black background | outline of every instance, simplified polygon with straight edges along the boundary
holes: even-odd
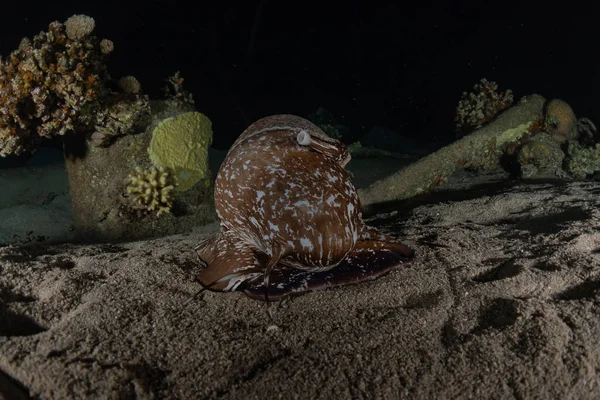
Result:
[[[159,97],[166,77],[180,70],[185,80],[184,87],[193,94],[198,109],[213,121],[214,147],[226,149],[250,122],[269,114],[289,113],[305,116],[323,106],[351,130],[351,139],[357,139],[375,125],[383,125],[415,138],[440,141],[453,139],[455,109],[462,92],[468,91],[483,77],[498,82],[500,90],[513,89],[516,100],[527,94],[538,93],[548,98],[559,97],[569,102],[578,116],[587,116],[598,123],[598,85],[600,38],[599,19],[594,8],[573,3],[525,2],[520,3],[425,1],[411,3],[359,2],[347,4],[275,1],[219,2],[142,1],[140,2],[4,2],[0,27],[0,54],[7,55],[17,47],[22,37],[37,34],[55,20],[64,21],[73,14],[86,14],[96,19],[96,36],[113,40],[116,48],[110,59],[109,69],[113,79],[132,74],[139,79],[145,92]]]

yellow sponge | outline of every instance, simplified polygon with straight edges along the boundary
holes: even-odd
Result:
[[[212,124],[208,117],[198,112],[190,112],[162,120],[154,130],[148,151],[151,161],[157,168],[166,167],[172,170],[177,180],[176,191],[186,191],[204,178],[208,184],[210,177],[208,163],[208,148],[212,142]]]

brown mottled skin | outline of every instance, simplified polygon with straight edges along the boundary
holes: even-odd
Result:
[[[201,243],[197,249],[199,256],[208,266],[199,275],[200,284],[213,291],[242,291],[250,297],[275,300],[291,294],[370,279],[397,267],[412,257],[413,251],[399,241],[364,225],[357,193],[343,166],[351,159],[345,145],[329,137],[315,125],[304,119],[290,115],[278,115],[261,119],[245,130],[232,146],[217,175],[215,186],[215,205],[222,229],[219,234]]]

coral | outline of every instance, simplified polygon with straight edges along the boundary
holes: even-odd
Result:
[[[65,30],[68,38],[72,40],[80,40],[84,38],[88,35],[94,30],[95,26],[95,20],[89,16],[83,15],[72,15],[65,23]]]
[[[564,156],[565,156],[558,143],[545,133],[539,133],[534,136],[526,140],[519,149],[517,158],[521,169],[521,176],[525,178],[530,178],[542,175],[546,176],[548,175],[552,176],[563,177],[565,174],[562,168]]]
[[[576,142],[569,142],[568,149],[568,157],[566,165],[567,171],[572,174],[575,178],[582,179],[600,170],[600,144],[597,144],[593,147],[589,148],[585,148]]]
[[[203,179],[209,181],[210,175],[208,167],[208,148],[212,142],[212,125],[208,117],[198,112],[190,112],[162,120],[154,130],[148,151],[153,164],[158,167],[169,167],[176,176],[178,181],[177,190],[185,191]]]
[[[457,136],[460,137],[471,132],[476,129],[478,129],[498,115],[502,111],[513,104],[513,94],[510,89],[504,92],[497,92],[498,85],[483,78],[481,81],[473,86],[474,92],[470,93],[463,92],[456,111],[457,114],[455,120],[456,124]]]
[[[112,143],[117,137],[134,132],[138,132],[142,130],[150,123],[151,117],[151,110],[149,101],[147,96],[125,93],[121,95],[114,95],[104,99],[104,103],[102,108],[98,110],[95,117],[96,121],[94,127],[95,131],[91,137],[91,145],[98,146],[104,147]]]
[[[180,71],[176,71],[174,75],[167,78],[165,81],[167,84],[163,89],[164,95],[169,99],[177,103],[184,105],[189,105],[193,106],[195,104],[193,98],[192,94],[185,90],[183,87],[184,78],[181,76]]]
[[[573,110],[565,101],[558,99],[552,99],[546,103],[544,110],[544,130],[550,134],[554,139],[560,142],[564,142],[568,140],[576,139],[578,135],[577,126],[577,119]]]
[[[100,42],[100,47],[101,53],[106,55],[112,53],[113,50],[114,52],[114,43],[110,40],[106,39],[102,39]]]
[[[43,139],[65,134],[72,131],[92,125],[95,113],[100,106],[98,100],[108,76],[104,62],[105,54],[100,48],[100,44],[92,34],[94,23],[92,18],[79,15],[70,18],[65,24],[54,22],[50,24],[47,32],[41,32],[31,40],[23,39],[18,49],[0,63],[0,156],[18,154],[35,149]]]
[[[118,84],[119,88],[125,93],[137,94],[141,92],[141,85],[139,81],[133,76],[126,76],[119,79]]]
[[[126,188],[131,208],[145,212],[156,212],[157,217],[164,213],[169,213],[173,203],[173,191],[176,185],[176,181],[171,173],[168,169],[161,167],[159,168],[151,167],[145,170],[138,167],[128,175],[128,184]]]

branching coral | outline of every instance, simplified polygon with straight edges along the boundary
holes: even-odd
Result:
[[[455,121],[457,125],[456,130],[459,137],[463,136],[481,127],[488,122],[513,103],[513,94],[510,89],[504,92],[497,92],[498,85],[483,78],[480,82],[474,85],[472,93],[463,92],[457,108]]]
[[[131,208],[145,212],[156,212],[157,217],[164,213],[169,213],[173,203],[173,191],[176,185],[174,177],[168,169],[151,167],[145,170],[138,167],[128,175],[129,182],[126,188],[127,193],[131,196],[129,198]]]
[[[47,32],[42,32],[31,40],[23,39],[18,49],[0,63],[0,156],[18,154],[35,149],[42,139],[65,134],[76,129],[89,126],[93,121],[94,111],[99,107],[98,100],[104,82],[108,77],[104,62],[105,55],[112,47],[110,41],[103,41],[103,47],[92,34],[95,22],[92,18],[76,14],[63,24],[58,22],[51,23]]]

